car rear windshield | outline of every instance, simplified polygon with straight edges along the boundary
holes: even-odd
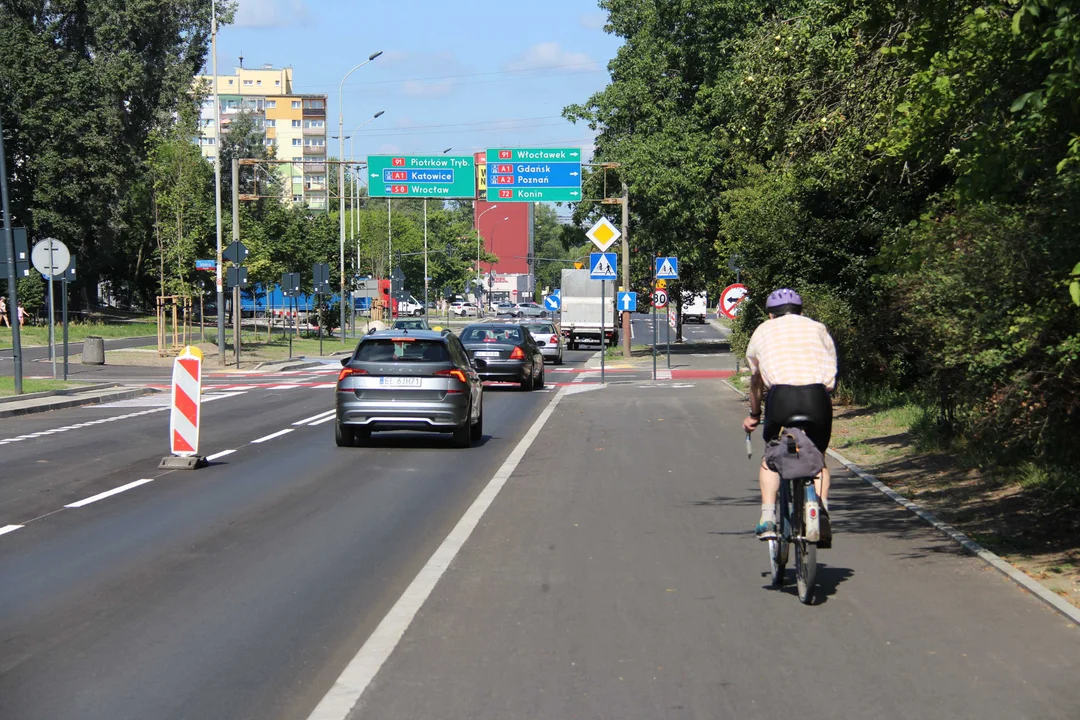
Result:
[[[480,328],[468,328],[461,334],[461,341],[469,343],[487,342],[496,343],[509,343],[516,344],[522,341],[521,329],[517,327],[482,327]]]
[[[525,326],[533,336],[549,334],[547,335],[555,334],[555,327],[549,323],[547,324],[529,324]]]
[[[359,362],[381,363],[404,362],[447,362],[451,359],[445,343],[438,340],[428,339],[385,339],[381,338],[362,341],[355,358]]]
[[[394,322],[393,329],[427,329],[426,321],[422,320],[399,320]]]

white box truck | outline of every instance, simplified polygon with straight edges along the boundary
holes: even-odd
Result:
[[[700,293],[694,294],[687,292],[683,294],[682,315],[683,323],[694,321],[703,324],[707,323],[707,314],[708,310],[707,297],[707,293]]]
[[[562,334],[566,339],[568,349],[576,350],[581,343],[600,344],[602,326],[605,343],[617,346],[619,339],[618,325],[619,317],[615,307],[615,296],[613,282],[606,283],[606,298],[601,295],[602,281],[589,279],[589,270],[564,269],[562,273],[560,322]]]

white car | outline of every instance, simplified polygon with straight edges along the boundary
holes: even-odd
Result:
[[[460,317],[478,317],[478,308],[474,303],[468,302],[455,302],[450,304],[450,311],[451,313]]]

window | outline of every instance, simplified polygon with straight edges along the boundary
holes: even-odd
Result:
[[[301,126],[301,120],[297,119],[293,119],[291,122],[291,127],[296,128],[302,127]]]
[[[257,80],[256,83],[257,86],[261,86],[262,84],[262,80]]]
[[[293,162],[303,162],[304,158],[301,156],[294,156],[292,159]]]
[[[249,86],[253,85],[253,81],[251,80],[246,80],[248,79],[242,81],[244,86]]]
[[[265,106],[267,108],[273,109],[276,108],[276,100],[267,100]]]
[[[228,83],[230,86],[234,84],[234,80],[229,78]]]
[[[291,101],[291,107],[294,109],[299,109],[302,107],[302,103],[298,100],[293,100],[295,101]]]
[[[318,129],[325,128],[325,121],[321,120],[304,120],[303,123],[304,128],[313,128]]]
[[[281,82],[280,80],[275,80],[275,86],[280,86]]]
[[[293,197],[293,201],[296,202],[301,202],[303,201],[303,197],[302,195],[294,194]]]
[[[306,138],[304,144],[308,147],[325,147],[325,138]]]
[[[276,127],[276,120],[274,119],[266,119],[265,122],[265,127]]]
[[[292,141],[292,145],[295,146],[301,146],[303,141],[299,138],[293,138]]]
[[[379,339],[362,341],[353,360],[360,362],[392,363],[397,362],[448,362],[450,358],[446,345],[442,340],[414,340]]]
[[[274,146],[275,144],[275,139],[273,138],[265,138],[264,141],[264,145],[269,146]]]
[[[324,102],[321,100],[303,100],[303,107],[309,109],[320,109],[324,108]]]

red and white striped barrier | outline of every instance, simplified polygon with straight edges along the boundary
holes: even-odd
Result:
[[[201,418],[202,354],[197,347],[187,346],[174,362],[171,390],[170,435],[170,450],[173,455],[162,460],[161,467],[185,468],[192,469],[206,465],[206,461],[198,453]]]

